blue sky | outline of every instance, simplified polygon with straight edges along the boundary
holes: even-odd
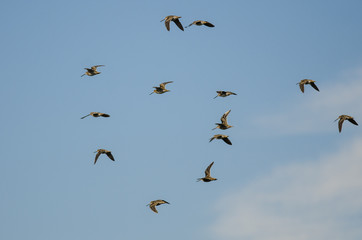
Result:
[[[0,170],[0,238],[9,240],[28,239],[110,239],[250,239],[273,240],[294,239],[301,240],[362,239],[362,157],[360,128],[346,122],[340,135],[334,121],[341,114],[353,115],[357,122],[362,122],[362,18],[360,1],[170,1],[9,1],[2,4],[0,19],[3,24],[0,42],[2,70],[0,96],[3,115],[0,126],[2,155],[2,166]],[[167,15],[179,15],[184,26],[198,19],[210,21],[216,28],[191,26],[182,32],[172,22],[170,33],[160,21]],[[223,113],[230,109],[229,123],[235,127],[225,131],[211,131]],[[209,183],[195,182],[213,160],[212,175],[219,180]],[[307,86],[303,95],[296,84],[303,78],[315,79],[320,93]],[[149,95],[155,85],[167,81],[175,81],[167,86],[172,92],[161,95]],[[100,148],[111,150],[116,161],[112,162],[103,155],[94,166],[94,151]],[[102,64],[101,75],[81,77],[85,67]],[[172,204],[159,206],[159,214],[154,213],[145,205],[156,199],[164,199]],[[216,133],[228,134],[233,145],[229,146],[220,141],[207,142]],[[109,113],[111,118],[79,118],[93,111]],[[218,89],[236,92],[237,96],[213,99]]]

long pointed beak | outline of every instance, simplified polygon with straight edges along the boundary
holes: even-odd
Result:
[[[153,94],[155,92],[151,92],[149,95]]]
[[[97,153],[97,151],[93,152],[96,153]]]
[[[334,120],[334,122],[338,120],[340,118],[336,118],[338,119]]]
[[[218,97],[218,96],[218,95],[213,98],[214,99]]]

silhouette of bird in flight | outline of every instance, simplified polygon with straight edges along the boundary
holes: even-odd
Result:
[[[198,178],[197,181],[199,181],[208,182],[218,180],[215,178],[211,177],[210,172],[211,167],[213,166],[214,162],[213,162],[206,168],[205,173],[205,177],[203,178]]]
[[[91,68],[83,68],[87,70],[87,72],[84,72],[86,73],[81,76],[82,77],[85,75],[92,76],[102,73],[97,71],[97,67],[101,67],[106,65],[94,65],[96,66],[92,66]]]
[[[95,157],[94,163],[95,165],[98,159],[101,154],[105,154],[113,161],[115,161],[113,155],[110,153],[112,152],[104,149],[98,149],[98,150],[94,152],[94,153],[98,152],[97,153]]]
[[[167,201],[163,200],[156,200],[152,201],[148,204],[146,205],[150,207],[150,209],[156,213],[158,213],[157,208],[156,210],[156,206],[158,206],[162,204],[170,204]]]
[[[170,22],[173,21],[183,32],[184,30],[184,29],[180,21],[179,22],[179,18],[181,18],[181,16],[180,16],[171,15],[167,16],[160,22],[165,21],[165,25],[167,30],[170,31]]]
[[[173,83],[173,81],[167,81],[169,82],[165,82],[161,83],[159,87],[152,87],[156,89],[148,95],[150,95],[154,93],[158,94],[162,94],[166,92],[168,92],[171,90],[168,90],[165,88],[166,84],[171,83]]]
[[[97,112],[91,112],[91,113],[87,115],[82,117],[81,119],[83,119],[91,115],[91,116],[96,117],[110,117],[110,115],[108,114]]]
[[[215,27],[214,25],[207,21],[197,20],[193,22],[187,26],[185,28],[189,27],[193,25],[201,26],[204,25],[208,27]]]
[[[228,91],[216,91],[218,95],[214,97],[214,99],[218,97],[218,96],[221,97],[226,97],[232,95],[236,95],[238,94]]]
[[[232,145],[231,141],[227,138],[230,136],[220,134],[216,134],[218,135],[215,135],[211,138],[210,138],[209,142],[213,141],[215,139],[221,139],[226,143],[229,145]]]
[[[353,124],[358,126],[358,124],[354,119],[353,117],[346,115],[341,115],[335,120],[336,122],[339,118],[338,127],[340,133],[342,130],[342,126],[344,121],[347,120]]]
[[[302,92],[304,93],[304,85],[308,85],[308,84],[312,86],[315,90],[319,91],[319,90],[315,83],[316,81],[309,79],[304,79],[302,80],[298,83],[296,83],[300,85],[299,86]]]
[[[221,123],[216,123],[214,124],[219,125],[211,130],[214,130],[218,128],[224,130],[228,129],[229,128],[234,127],[229,125],[228,125],[227,121],[227,117],[231,110],[229,110],[223,114],[220,120],[221,120]]]

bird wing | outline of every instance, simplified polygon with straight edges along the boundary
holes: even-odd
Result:
[[[155,212],[155,213],[159,213],[158,212],[155,205],[151,204],[149,205],[151,206],[149,206],[151,210]]]
[[[228,125],[227,122],[227,117],[231,110],[228,110],[228,111],[224,113],[220,120],[221,120],[222,124],[224,125]]]
[[[348,118],[350,119],[346,119],[353,124],[358,126],[358,123],[352,118]]]
[[[110,115],[109,114],[101,113],[100,116],[105,117],[110,117]]]
[[[173,83],[173,81],[167,81],[169,82],[164,82],[160,84],[160,88],[165,89],[165,85],[167,85],[169,83]],[[157,88],[156,86],[155,88]]]
[[[315,83],[313,82],[310,83],[310,84],[315,90],[319,91],[319,90]]]
[[[176,25],[183,31],[184,31],[184,29],[180,21],[178,20],[180,19],[175,19],[173,20]]]
[[[101,152],[98,151],[95,157],[94,165],[95,163],[96,165],[97,160],[99,157],[101,153]]]
[[[303,93],[304,93],[304,83],[299,83],[300,88]]]
[[[223,140],[223,141],[229,145],[232,145],[231,141],[226,137],[221,139]]]
[[[158,202],[161,204],[166,204],[164,203],[168,204],[170,203],[164,200],[159,200]]]
[[[170,20],[165,20],[165,25],[167,30],[170,31]]]
[[[232,95],[237,95],[237,94],[229,91],[228,93]]]
[[[97,68],[97,67],[101,67],[105,65],[94,65],[96,66],[92,66],[91,69],[95,71]]]
[[[113,155],[112,156],[111,152],[107,152],[106,155],[113,161],[115,161]]]
[[[338,123],[339,132],[343,131],[342,130],[342,126],[345,119],[345,118],[342,117],[342,119],[341,117]]]
[[[210,177],[210,170],[212,166],[214,163],[213,161],[206,169],[205,172],[205,177]]]
[[[209,22],[205,21],[204,25],[210,27],[216,27],[214,25]]]

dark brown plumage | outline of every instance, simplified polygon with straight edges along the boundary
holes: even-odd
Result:
[[[165,21],[165,25],[167,30],[170,31],[170,22],[173,21],[183,32],[184,30],[184,29],[180,21],[179,20],[180,16],[170,15],[166,17],[160,22]]]
[[[146,205],[150,207],[150,209],[156,213],[158,213],[157,208],[156,210],[156,206],[158,206],[162,204],[170,204],[167,201],[163,200],[156,200],[152,201],[148,204]]]
[[[309,79],[304,79],[302,80],[298,83],[296,84],[299,84],[301,90],[304,94],[304,85],[308,85],[308,84],[312,86],[315,90],[319,91],[318,87],[315,84],[316,81]]]
[[[82,117],[81,119],[87,118],[85,117],[92,115],[90,116],[97,117],[110,117],[110,115],[108,114],[97,112],[91,112],[91,113],[87,115]]]
[[[162,94],[166,92],[168,92],[171,90],[167,90],[165,87],[165,85],[169,83],[173,83],[173,81],[167,81],[169,82],[165,82],[161,83],[159,87],[152,87],[156,89],[154,91],[150,93],[150,95],[154,93],[158,94]]]
[[[358,126],[358,124],[354,119],[353,117],[346,115],[341,115],[335,120],[336,122],[339,118],[338,127],[340,133],[342,130],[342,126],[344,121],[347,120],[353,124]]]
[[[218,95],[214,97],[214,99],[218,97],[218,96],[222,97],[226,97],[232,95],[236,95],[238,94],[228,91],[216,91]]]
[[[229,128],[234,127],[229,125],[228,125],[227,121],[227,117],[231,110],[229,110],[223,114],[220,120],[221,120],[221,123],[216,123],[214,124],[219,125],[213,129],[211,130],[214,130],[218,128],[224,130],[228,129]]]
[[[197,181],[199,181],[208,182],[218,180],[215,178],[211,177],[210,172],[210,170],[212,166],[215,163],[213,162],[206,168],[205,173],[205,177],[203,178],[198,178]]]
[[[87,70],[87,72],[80,77],[83,77],[85,75],[92,76],[102,73],[97,71],[97,67],[101,67],[106,65],[94,65],[96,66],[92,66],[91,68],[83,68]]]
[[[215,135],[211,138],[210,138],[209,142],[213,141],[215,139],[221,139],[226,143],[229,145],[232,145],[231,141],[227,138],[230,136],[220,134],[216,134],[218,135]]]
[[[112,152],[104,149],[97,149],[99,150],[95,151],[95,153],[97,152],[96,156],[95,157],[94,163],[95,165],[98,159],[101,154],[105,154],[113,161],[115,161],[113,155],[110,153]]]
[[[193,25],[201,26],[204,25],[208,27],[215,27],[214,25],[207,21],[197,20],[193,22],[187,26],[185,28],[189,27]]]

